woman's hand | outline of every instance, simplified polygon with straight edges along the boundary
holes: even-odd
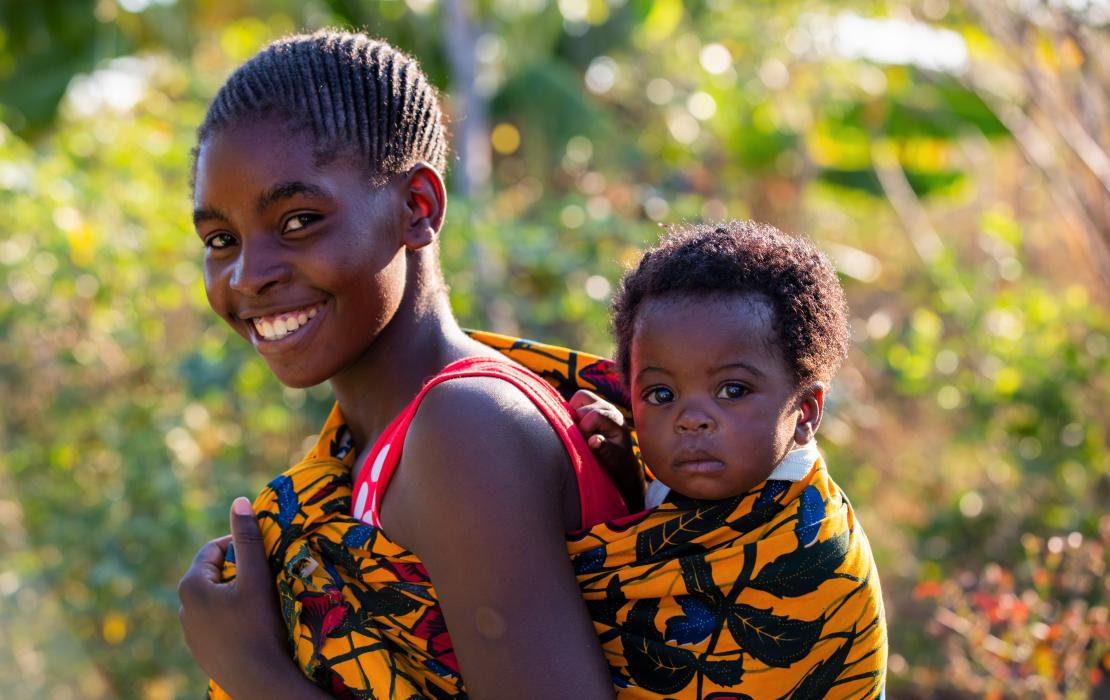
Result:
[[[632,452],[630,432],[619,409],[596,394],[586,390],[578,390],[569,402],[575,411],[577,424],[598,460],[613,481],[631,512],[636,512],[644,508],[645,478],[642,465]]]
[[[287,633],[278,611],[274,582],[267,562],[260,530],[249,500],[240,496],[233,502],[230,517],[232,534],[210,541],[199,550],[192,564],[179,583],[178,590],[181,606],[179,615],[187,644],[195,660],[212,679],[237,700],[259,697],[275,698],[284,697],[310,698],[327,696],[308,681],[291,660],[286,641]],[[237,571],[236,580],[222,583],[222,569],[230,542],[234,542]]]

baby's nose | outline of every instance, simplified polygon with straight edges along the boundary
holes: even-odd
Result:
[[[677,432],[682,433],[711,431],[715,426],[715,421],[707,414],[699,411],[684,411],[679,417],[675,427]]]

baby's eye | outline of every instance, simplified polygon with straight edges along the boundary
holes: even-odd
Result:
[[[739,399],[751,392],[749,388],[742,384],[734,382],[730,382],[721,386],[717,393],[717,398],[728,399]]]
[[[211,249],[218,250],[224,249],[229,247],[235,243],[234,237],[230,234],[225,232],[218,232],[205,239],[205,246]]]
[[[293,215],[286,220],[282,233],[291,233],[303,229],[321,217],[314,214],[303,213]]]
[[[669,403],[673,401],[675,397],[673,391],[666,387],[655,387],[645,392],[643,396],[644,400],[651,404],[658,405]]]

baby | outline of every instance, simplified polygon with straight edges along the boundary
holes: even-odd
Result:
[[[673,230],[625,276],[612,308],[617,341],[616,363],[630,394],[633,420],[643,460],[657,480],[647,487],[646,506],[661,504],[671,490],[689,498],[715,500],[741,495],[768,479],[797,481],[806,475],[818,456],[814,437],[821,421],[827,386],[847,352],[849,335],[845,298],[833,267],[810,242],[786,235],[771,226],[749,222],[734,222],[719,226],[700,225]],[[571,400],[590,445],[609,463],[628,453],[622,416],[617,409],[590,392],[581,391]]]
[[[613,305],[617,367],[626,387],[642,460],[656,478],[647,488],[645,520],[639,523],[635,563],[613,571],[628,589],[641,580],[666,580],[663,559],[681,573],[681,578],[642,592],[622,624],[619,615],[609,618],[620,631],[621,646],[606,645],[619,697],[645,697],[644,691],[684,697],[883,697],[887,649],[882,597],[868,542],[846,498],[829,476],[815,443],[829,383],[847,354],[849,335],[845,297],[832,265],[812,244],[760,223],[733,223],[676,227],[626,274]],[[616,407],[590,392],[580,391],[573,398],[580,428],[608,471],[627,482],[641,477],[635,468],[619,467],[631,459],[624,419]],[[622,600],[622,592],[607,588],[596,608]],[[649,524],[658,516],[663,524],[653,531]]]

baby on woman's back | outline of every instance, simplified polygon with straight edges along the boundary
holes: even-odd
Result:
[[[617,367],[628,390],[636,436],[644,464],[655,478],[646,489],[647,507],[669,503],[681,508],[706,508],[705,501],[738,500],[737,522],[765,527],[767,536],[792,530],[796,552],[813,554],[812,569],[794,576],[794,585],[780,586],[786,600],[771,607],[778,613],[791,603],[809,619],[818,618],[821,639],[843,636],[858,639],[859,657],[849,648],[840,691],[863,687],[864,697],[883,688],[887,644],[878,579],[859,581],[871,620],[851,620],[839,615],[842,591],[828,582],[845,579],[853,558],[871,560],[869,545],[843,494],[828,477],[816,441],[829,384],[847,353],[850,338],[845,296],[832,265],[808,240],[789,236],[768,225],[749,222],[675,227],[626,274],[613,304]],[[617,409],[590,392],[580,391],[573,399],[580,427],[611,473],[630,472],[618,464],[629,452],[623,418]],[[783,689],[834,656],[833,645],[816,645],[795,660],[764,654],[763,666],[791,668],[783,677]],[[748,606],[746,622],[729,629],[735,638],[754,631],[753,647],[760,635],[801,636],[801,627],[797,619],[766,617],[767,629],[752,620]],[[728,623],[729,612],[710,599],[711,605],[682,605],[687,616],[716,607],[715,634]],[[787,569],[786,559],[747,563],[749,575],[775,571]],[[772,672],[751,687],[763,697],[779,686]],[[682,646],[684,638],[669,622],[665,641]],[[835,530],[831,522],[846,513],[849,536]],[[767,539],[761,534],[753,538],[752,557]],[[792,529],[779,516],[792,514]],[[739,651],[752,653],[738,637]]]

